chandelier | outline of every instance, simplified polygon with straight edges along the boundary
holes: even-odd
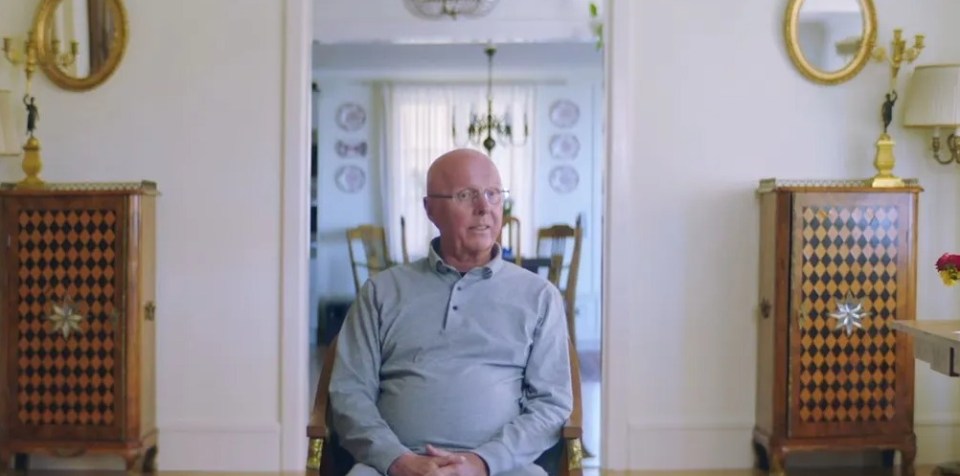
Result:
[[[471,110],[469,125],[467,129],[467,140],[475,144],[482,145],[490,156],[497,143],[494,133],[503,141],[513,146],[524,146],[529,135],[529,128],[527,121],[526,112],[524,112],[523,131],[523,138],[516,137],[512,117],[509,110],[501,118],[494,115],[493,110],[493,95],[492,90],[493,68],[493,58],[496,52],[496,47],[490,44],[484,49],[488,59],[487,95],[486,94],[487,110],[485,115],[479,115]],[[458,142],[457,135],[456,110],[451,118],[453,141],[459,148],[467,144]]]
[[[448,15],[455,20],[458,16],[477,17],[481,17],[488,13],[495,7],[499,0],[404,0],[405,6],[415,15],[422,18],[431,19],[438,19]]]

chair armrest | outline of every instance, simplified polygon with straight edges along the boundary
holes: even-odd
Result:
[[[583,447],[582,442],[582,418],[579,358],[572,340],[568,340],[568,348],[570,357],[571,377],[571,384],[573,407],[570,416],[562,428],[563,449],[560,476],[582,476]]]
[[[568,423],[562,428],[562,439],[572,439],[581,438],[583,433],[582,427],[572,425]]]
[[[307,428],[307,436],[312,439],[325,439],[329,437],[330,431],[327,425],[327,420],[329,393],[329,386],[336,353],[337,338],[335,335],[325,353],[320,378],[318,382],[317,387],[314,405]]]
[[[562,434],[564,438],[578,438],[582,436],[582,407],[580,369],[579,357],[572,341],[568,339],[568,345],[570,360],[571,384],[573,407],[570,416],[563,427]]]
[[[307,434],[308,438],[313,439],[325,439],[329,437],[329,429],[324,421],[314,423],[312,415],[311,420],[307,427]]]

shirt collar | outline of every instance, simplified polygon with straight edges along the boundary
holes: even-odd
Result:
[[[430,268],[439,274],[443,274],[447,272],[459,272],[453,267],[447,264],[440,255],[440,238],[436,237],[431,241],[429,249],[428,258]],[[478,272],[483,278],[488,279],[501,269],[504,264],[502,257],[502,249],[499,243],[495,243],[491,251],[492,259],[483,266],[472,269],[469,273]]]

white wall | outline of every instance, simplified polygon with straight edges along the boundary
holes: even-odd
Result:
[[[326,298],[330,297],[352,299],[355,293],[346,239],[344,234],[346,229],[363,224],[377,224],[382,223],[377,132],[378,112],[374,109],[373,92],[371,87],[355,83],[333,83],[321,82],[317,124],[318,138],[318,240],[317,259],[319,263],[318,282],[324,284],[319,293]],[[336,124],[337,109],[348,103],[359,105],[366,113],[366,122],[355,131],[345,131]],[[355,167],[365,175],[364,183],[358,190],[340,189],[347,183],[337,181],[338,174],[344,170],[351,170]],[[351,148],[361,143],[366,143],[366,155],[341,157],[336,152],[336,145],[341,141]]]
[[[612,213],[607,227],[609,319],[605,331],[604,464],[612,469],[641,468],[749,466],[749,433],[753,423],[757,254],[755,185],[766,176],[832,178],[869,176],[887,70],[874,63],[852,82],[835,87],[814,86],[795,72],[782,46],[781,19],[785,1],[743,0],[617,0],[614,18],[616,68],[613,108],[614,148],[608,183]],[[275,471],[279,462],[278,291],[282,74],[282,3],[262,0],[166,0],[162,2],[127,2],[132,36],[128,53],[115,77],[99,89],[80,94],[56,90],[39,73],[35,85],[42,116],[39,129],[48,180],[158,180],[164,194],[159,201],[158,286],[160,468]],[[958,250],[957,170],[932,163],[919,133],[901,130],[898,122],[893,126],[900,175],[919,177],[924,187],[920,213],[919,313],[922,318],[955,317],[960,300],[955,289],[942,287],[931,267],[938,254]],[[958,382],[934,374],[918,363],[916,414],[921,463],[958,459]],[[960,36],[953,27],[960,5],[950,0],[928,0],[922,9],[895,0],[878,0],[881,43],[888,44],[894,26],[929,35],[921,63],[957,61]],[[345,38],[351,31],[389,34],[359,17],[379,9],[350,10],[351,1],[341,0],[329,9],[329,38]],[[0,33],[23,35],[37,2],[3,0]],[[0,68],[0,86],[22,91],[22,78],[4,63]],[[15,160],[3,159],[0,178],[14,181],[22,175]],[[112,458],[84,461],[87,466],[118,467]],[[528,26],[539,20],[519,20],[511,25]]]
[[[535,211],[536,223],[527,228],[532,233],[537,229],[558,224],[574,225],[579,214],[582,220],[583,234],[575,307],[575,329],[578,349],[600,350],[601,341],[601,284],[602,213],[603,193],[602,184],[603,146],[603,132],[602,81],[588,80],[553,86],[545,85],[538,88],[535,145],[536,164]],[[558,127],[550,117],[552,107],[561,102],[576,105],[580,118],[567,127],[562,121]],[[565,136],[579,143],[579,153],[569,158],[551,152],[551,142]],[[569,189],[556,178],[568,176],[577,179],[576,186]],[[567,277],[564,273],[560,282],[566,282]],[[547,249],[539,251],[545,254],[550,253]],[[566,256],[573,255],[570,248]]]
[[[854,81],[831,87],[813,84],[796,72],[784,48],[781,27],[786,1],[748,0],[616,0],[613,7],[611,93],[612,157],[608,180],[611,212],[608,216],[605,271],[608,302],[604,332],[604,466],[612,469],[744,467],[751,465],[750,437],[754,419],[757,303],[758,203],[754,193],[759,178],[844,178],[873,176],[874,143],[881,131],[880,108],[890,69],[872,63]],[[897,174],[918,178],[926,190],[921,196],[919,221],[918,314],[919,319],[956,318],[960,299],[956,289],[943,287],[932,266],[939,254],[960,249],[956,204],[960,199],[957,168],[937,165],[928,154],[921,133],[901,129],[903,95],[891,131],[896,141]],[[960,382],[932,373],[924,363],[916,364],[916,418],[920,463],[935,463],[960,458]],[[960,57],[960,36],[951,20],[960,17],[960,4],[950,0],[929,0],[922,8],[892,0],[877,0],[880,45],[889,45],[894,27],[903,27],[905,35],[927,34],[927,46],[919,63],[956,62]],[[901,92],[913,68],[907,66],[901,76]]]
[[[352,301],[356,294],[345,231],[349,228],[365,224],[383,224],[380,189],[379,131],[380,114],[375,105],[373,89],[369,85],[347,81],[316,81],[320,90],[316,104],[316,117],[313,123],[316,130],[318,150],[318,166],[316,182],[317,221],[316,250],[315,258],[311,259],[310,296],[310,331],[311,345],[316,344],[320,313],[328,303]],[[338,126],[336,121],[338,109],[348,103],[359,105],[365,113],[366,121],[356,130],[347,131]],[[364,184],[356,190],[339,188],[347,183],[342,180],[338,186],[338,175],[347,169],[358,170],[364,174]],[[353,150],[361,143],[366,143],[366,153],[362,157],[355,152],[341,158],[337,152],[337,143],[341,141]],[[364,262],[362,246],[354,245],[353,253],[360,253],[357,260]],[[366,280],[367,275],[361,267],[358,271],[361,283]]]
[[[402,0],[364,0],[361,8],[355,0],[315,0],[314,15],[315,21],[314,38],[325,43],[349,41],[428,42],[471,42],[531,40],[574,40],[590,39],[592,35],[589,25],[589,0],[501,0],[494,10],[484,17],[478,18],[459,17],[456,21],[446,19],[433,21],[414,17],[405,7]]]
[[[280,191],[283,76],[283,2],[258,0],[168,0],[149,2],[124,2],[129,12],[130,44],[116,75],[98,89],[80,94],[57,89],[38,71],[33,87],[42,112],[38,132],[46,165],[41,175],[49,181],[157,180],[162,193],[158,203],[158,273],[157,286],[159,467],[163,469],[276,471],[280,465],[279,338]],[[0,4],[0,34],[24,37],[38,1],[3,0]],[[37,459],[36,466],[76,465],[105,468],[123,468],[118,458],[98,458],[63,462]],[[4,61],[0,65],[0,85],[23,94],[23,78]],[[13,181],[22,177],[18,159],[3,159],[0,180]]]

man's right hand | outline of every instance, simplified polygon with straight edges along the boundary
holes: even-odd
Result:
[[[411,452],[402,455],[393,461],[388,469],[388,476],[423,476],[441,467],[453,464],[461,463],[465,461],[465,456],[456,454],[450,454],[446,456],[430,456],[418,455]]]

